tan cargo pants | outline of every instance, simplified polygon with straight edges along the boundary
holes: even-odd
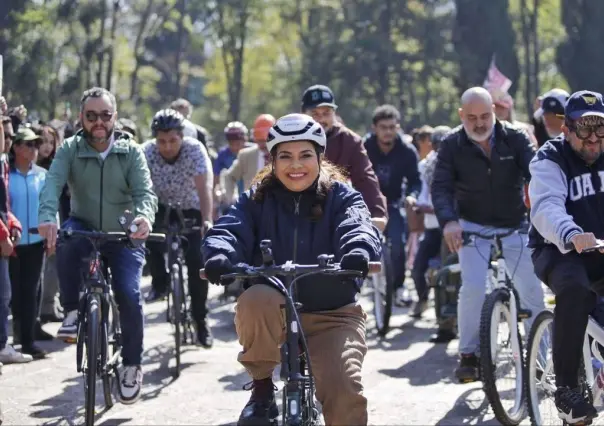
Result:
[[[361,379],[362,364],[367,351],[365,339],[365,325],[366,315],[360,305],[349,305],[333,311],[300,314],[300,318],[307,342],[316,385],[316,397],[322,405],[326,426],[345,426],[367,425],[367,401],[363,394]],[[285,303],[284,298],[277,290],[262,284],[249,287],[238,299],[236,308],[235,323],[239,341],[243,348],[238,357],[238,361],[245,367],[254,380],[271,377],[274,369],[280,362],[279,345],[285,340],[284,323],[284,312],[281,307]]]

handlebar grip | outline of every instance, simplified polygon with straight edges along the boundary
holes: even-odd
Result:
[[[28,232],[31,234],[39,234],[38,228],[30,228],[29,227]]]
[[[375,274],[381,272],[382,266],[381,262],[369,262],[369,274]]]
[[[571,242],[569,242],[564,244],[564,249],[570,251],[575,250],[575,247],[573,243]]]
[[[207,280],[207,277],[205,273],[205,269],[201,268],[203,269],[200,269],[199,274],[200,278],[203,280]]]
[[[158,242],[164,242],[166,238],[166,236],[165,234],[157,233],[150,233],[147,239],[147,241]]]

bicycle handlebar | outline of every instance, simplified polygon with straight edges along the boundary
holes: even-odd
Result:
[[[586,253],[604,249],[604,240],[597,240],[597,245],[592,247],[588,248],[582,250],[582,253]],[[564,248],[567,250],[571,251],[575,250],[575,245],[571,242],[564,244]]]
[[[282,265],[275,265],[255,267],[242,263],[235,265],[236,272],[221,276],[221,281],[226,280],[240,278],[253,278],[257,277],[282,275],[283,276],[294,276],[303,274],[322,273],[329,275],[341,275],[362,277],[362,272],[354,270],[347,270],[341,269],[339,263],[332,263],[325,265],[306,265],[296,264],[292,262],[288,262]],[[369,275],[381,272],[381,262],[369,262]],[[200,278],[207,279],[204,269],[200,269]]]
[[[468,244],[472,241],[473,237],[488,240],[492,240],[501,239],[510,236],[514,234],[527,234],[528,230],[524,228],[518,229],[512,229],[506,232],[500,233],[499,232],[495,233],[484,234],[479,232],[469,231],[462,231],[462,240],[464,245]]]
[[[77,237],[86,238],[98,241],[129,241],[130,239],[128,235],[124,232],[108,232],[92,231],[74,230],[70,228],[65,229],[58,229],[57,234],[59,238],[68,238]],[[165,235],[160,233],[150,233],[146,241],[152,241],[161,242],[165,241]],[[28,232],[32,234],[39,234],[38,228],[29,228]]]

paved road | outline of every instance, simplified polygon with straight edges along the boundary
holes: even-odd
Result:
[[[164,302],[145,306],[146,324],[144,366],[145,374],[144,393],[140,402],[131,406],[117,404],[104,414],[100,397],[98,425],[164,425],[168,424],[211,425],[227,425],[235,422],[250,393],[240,389],[249,379],[235,359],[239,348],[233,324],[233,304],[221,305],[215,300],[219,288],[213,287],[211,321],[216,339],[214,349],[208,350],[190,346],[183,355],[183,370],[180,378],[173,380],[170,368],[174,363],[172,355],[173,343],[170,326],[165,323]],[[364,367],[364,381],[369,402],[369,417],[371,425],[425,425],[498,424],[489,409],[479,383],[461,385],[450,382],[456,359],[456,340],[447,345],[431,345],[427,340],[435,325],[433,317],[411,322],[402,309],[396,312],[393,329],[384,341],[378,340],[372,331],[369,337],[370,348]],[[0,381],[0,399],[6,425],[69,425],[82,423],[83,386],[81,377],[75,372],[75,347],[58,342],[50,342],[44,346],[53,352],[49,358],[29,364],[5,366]],[[56,332],[58,324],[44,326],[49,331]],[[373,327],[371,316],[369,330]]]

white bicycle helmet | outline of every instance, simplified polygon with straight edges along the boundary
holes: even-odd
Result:
[[[270,153],[279,143],[298,141],[309,141],[318,145],[324,150],[326,146],[326,136],[322,126],[311,117],[305,114],[297,113],[286,115],[278,119],[274,126],[269,130],[269,134],[267,140],[267,148]]]

